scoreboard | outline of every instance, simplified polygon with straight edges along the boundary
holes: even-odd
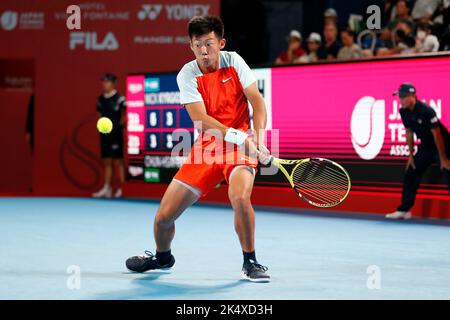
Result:
[[[176,142],[173,135],[174,130],[182,130],[190,135],[191,142],[195,139],[197,135],[186,109],[179,102],[179,92],[176,80],[176,74],[154,74],[132,75],[127,77],[127,132],[128,176],[130,180],[158,183],[159,182],[169,182],[185,159],[188,154],[181,154],[175,157],[170,156]]]

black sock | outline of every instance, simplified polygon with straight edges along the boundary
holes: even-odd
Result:
[[[244,252],[243,250],[244,264],[247,264],[251,262],[248,260],[253,260],[253,262],[257,262],[256,261],[255,251],[251,252]]]
[[[163,264],[165,264],[170,261],[171,254],[171,250],[169,250],[165,252],[159,252],[157,251],[155,256],[158,261],[158,263]]]

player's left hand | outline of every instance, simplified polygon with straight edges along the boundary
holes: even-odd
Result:
[[[450,171],[450,161],[449,159],[445,159],[441,161],[440,166],[441,170],[447,169],[446,170]]]

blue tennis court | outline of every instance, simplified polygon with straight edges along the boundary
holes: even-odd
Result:
[[[419,221],[385,221],[374,215],[330,214],[318,211],[289,213],[275,210],[257,210],[256,251],[259,262],[268,266],[272,283],[250,283],[239,280],[242,256],[238,240],[233,227],[233,213],[232,208],[198,205],[187,210],[177,222],[177,232],[172,248],[177,261],[172,270],[134,274],[127,272],[123,261],[129,256],[142,253],[146,249],[154,251],[152,224],[157,207],[157,202],[126,200],[99,200],[79,198],[0,198],[0,299],[450,299],[450,235],[447,222]]]

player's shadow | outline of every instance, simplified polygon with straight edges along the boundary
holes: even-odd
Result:
[[[172,299],[189,299],[193,295],[205,295],[205,299],[212,294],[216,294],[241,285],[245,282],[238,280],[233,281],[224,284],[207,286],[201,285],[192,285],[183,283],[165,282],[158,282],[157,280],[162,276],[172,274],[168,271],[153,271],[130,281],[133,288],[127,290],[107,292],[95,295],[93,299],[118,300],[152,299],[163,299],[169,296]]]

